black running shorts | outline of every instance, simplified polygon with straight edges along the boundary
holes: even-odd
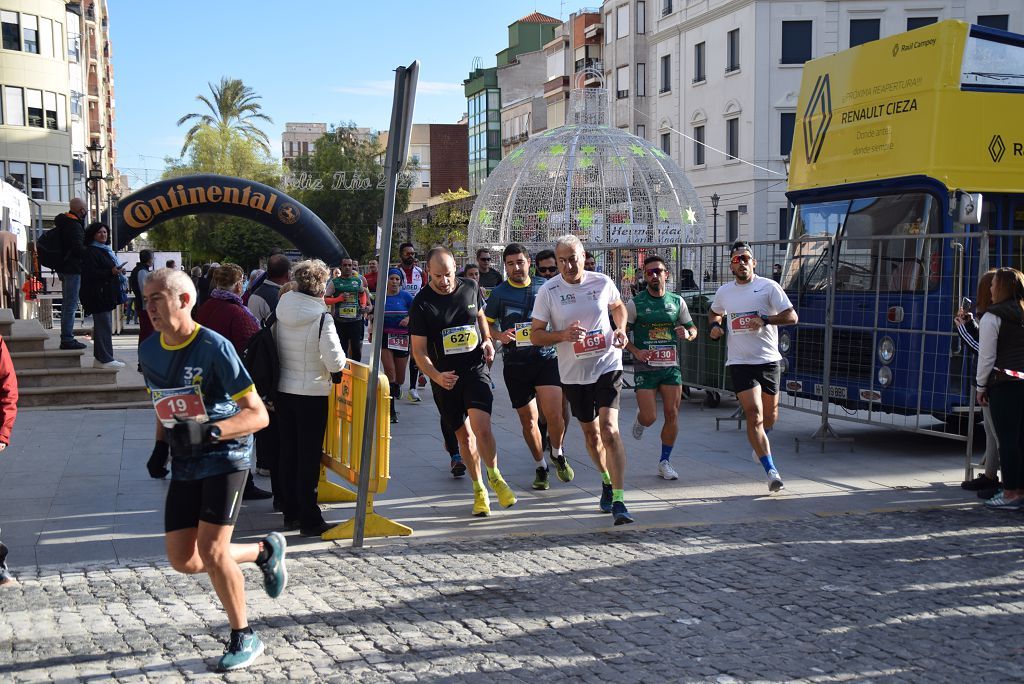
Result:
[[[563,392],[569,403],[572,415],[582,423],[590,423],[596,419],[601,408],[609,408],[618,409],[622,380],[622,370],[605,372],[592,384],[563,384]]]
[[[557,358],[553,356],[549,358],[541,358],[537,362],[529,364],[505,364],[503,368],[504,379],[513,408],[518,409],[528,404],[536,395],[536,387],[543,386],[554,386],[561,387]]]
[[[249,474],[249,470],[238,470],[197,480],[172,480],[169,487],[165,507],[165,531],[170,532],[183,529],[197,528],[200,520],[215,525],[232,526],[236,523],[241,506],[243,491]]]
[[[492,412],[493,396],[489,375],[485,368],[460,372],[456,385],[449,391],[432,382],[432,394],[439,413],[442,424],[454,432],[463,426],[468,416],[468,409],[478,409],[489,414]]]
[[[777,361],[763,364],[749,365],[728,365],[732,381],[733,389],[737,394],[752,389],[756,386],[760,386],[763,393],[770,395],[777,395],[779,387],[781,374],[781,363]]]

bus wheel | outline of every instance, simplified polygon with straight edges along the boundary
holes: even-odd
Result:
[[[718,391],[708,390],[706,393],[704,403],[706,407],[711,408],[715,408],[719,406],[721,401],[721,395]]]

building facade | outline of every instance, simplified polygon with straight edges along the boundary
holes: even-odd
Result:
[[[407,168],[412,175],[408,211],[420,209],[439,203],[443,193],[465,189],[468,184],[468,158],[467,127],[465,123],[450,124],[413,124],[407,154]],[[386,150],[389,133],[385,131],[378,136],[381,149]]]
[[[327,131],[327,123],[300,123],[286,122],[285,130],[281,137],[282,154],[282,160],[285,164],[289,164],[297,158],[311,155],[315,150],[316,143]]]

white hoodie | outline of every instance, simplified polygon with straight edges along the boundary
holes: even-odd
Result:
[[[291,290],[280,297],[276,310],[277,321],[274,332],[281,366],[278,387],[279,392],[298,395],[317,396],[327,396],[331,390],[330,372],[339,372],[347,360],[332,320],[322,299]],[[319,325],[323,316],[323,326]]]

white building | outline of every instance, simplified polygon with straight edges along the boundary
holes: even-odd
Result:
[[[804,61],[941,20],[958,19],[1024,34],[1024,4],[1019,0],[903,0],[888,2],[873,0],[607,0],[602,7],[604,73],[612,99],[612,123],[660,145],[683,167],[704,203],[709,216],[707,240],[711,240],[716,221],[718,241],[739,239],[766,240],[787,237],[786,164],[791,143]],[[715,221],[711,196],[720,197]]]

